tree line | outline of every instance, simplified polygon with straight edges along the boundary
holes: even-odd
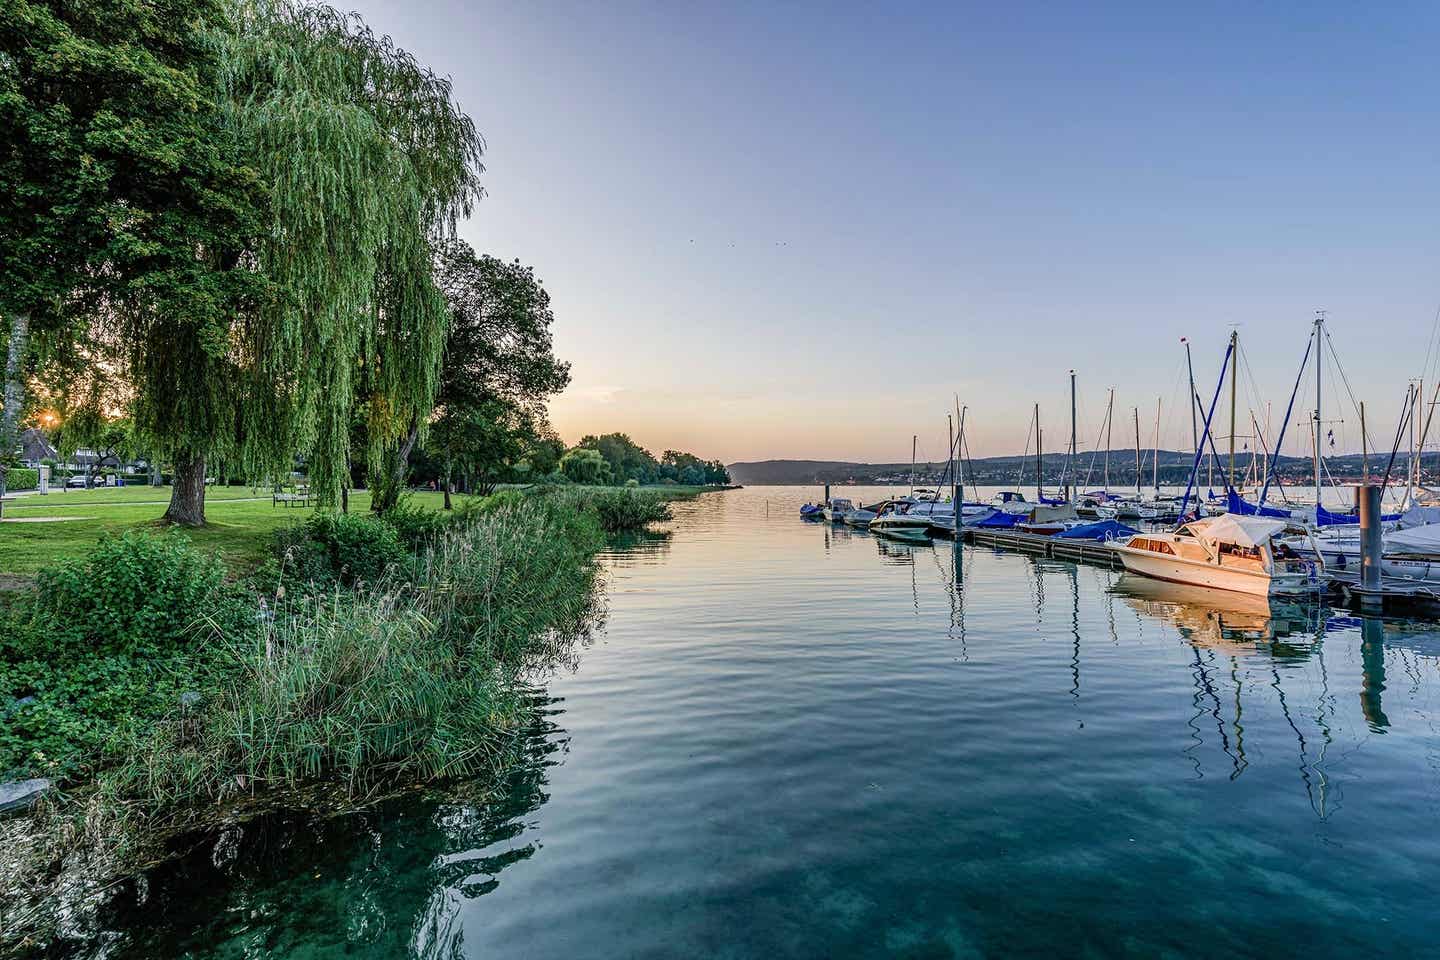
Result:
[[[579,444],[603,457],[609,474],[564,449],[545,418],[546,402],[569,383],[569,366],[553,356],[550,298],[531,267],[476,252],[455,234],[482,195],[484,139],[452,96],[451,84],[350,13],[292,0],[91,0],[85,4],[9,0],[0,12],[0,274],[0,317],[6,330],[0,485],[20,427],[46,410],[67,424],[67,446],[101,444],[123,421],[129,449],[171,465],[174,479],[167,521],[204,524],[205,477],[284,478],[300,462],[321,505],[342,507],[351,484],[368,483],[376,510],[388,510],[420,467],[444,486],[553,475],[598,482],[716,479],[715,466],[681,453],[612,459],[618,434]]]

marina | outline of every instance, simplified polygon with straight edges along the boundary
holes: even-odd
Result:
[[[1176,586],[1093,564],[985,545],[943,540],[907,545],[846,526],[795,521],[812,488],[748,487],[678,504],[666,531],[607,551],[608,612],[574,659],[537,689],[528,756],[494,796],[436,789],[343,817],[290,813],[228,830],[155,870],[105,917],[109,957],[476,956],[577,957],[598,943],[620,956],[938,957],[1074,955],[1328,958],[1367,953],[1420,957],[1434,951],[1430,876],[1440,875],[1440,846],[1433,841],[1440,700],[1440,628],[1421,622]],[[868,504],[889,488],[834,490]]]

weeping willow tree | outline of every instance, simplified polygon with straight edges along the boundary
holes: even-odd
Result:
[[[364,400],[375,455],[396,444],[433,407],[448,312],[432,278],[432,244],[450,234],[480,196],[482,140],[452,97],[450,85],[354,16],[327,7],[274,0],[239,0],[209,35],[218,66],[215,111],[216,149],[231,152],[252,172],[261,198],[258,228],[247,245],[204,251],[217,270],[247,270],[266,281],[263,288],[237,300],[226,324],[195,324],[189,316],[166,311],[132,311],[130,364],[136,384],[135,424],[143,434],[163,439],[176,469],[167,520],[203,524],[206,465],[222,460],[230,471],[254,478],[288,473],[298,452],[307,457],[311,485],[323,504],[337,503],[347,476],[350,418],[357,393]]]

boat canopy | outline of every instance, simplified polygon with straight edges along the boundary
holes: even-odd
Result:
[[[1415,506],[1404,512],[1399,519],[1401,527],[1415,527],[1433,523],[1440,523],[1440,507],[1432,506]]]
[[[1317,506],[1316,526],[1356,525],[1360,522],[1358,512],[1350,513],[1335,513],[1321,506]],[[1382,522],[1391,522],[1401,519],[1402,514],[1396,513],[1394,514],[1382,514],[1381,518]]]
[[[1285,529],[1288,524],[1277,519],[1253,516],[1241,516],[1234,514],[1225,514],[1220,516],[1193,521],[1182,527],[1180,533],[1188,532],[1207,544],[1230,544],[1248,548],[1261,546],[1269,542],[1271,538]]]
[[[1056,537],[1060,539],[1088,539],[1100,541],[1120,540],[1139,533],[1139,531],[1110,518],[1109,520],[1075,526],[1061,532]]]
[[[1269,517],[1287,519],[1292,517],[1291,511],[1265,506],[1257,506],[1246,501],[1231,487],[1227,492],[1227,511],[1233,515]]]
[[[1435,555],[1440,555],[1440,524],[1428,524],[1420,526],[1393,531],[1385,535],[1385,548],[1391,552]]]

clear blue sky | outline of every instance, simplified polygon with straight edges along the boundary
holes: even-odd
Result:
[[[1080,373],[1083,446],[1093,444],[1109,386],[1117,387],[1117,445],[1137,404],[1146,434],[1162,397],[1162,443],[1189,446],[1178,338],[1190,336],[1207,398],[1231,325],[1238,325],[1257,387],[1242,379],[1241,412],[1272,402],[1278,424],[1315,308],[1326,308],[1344,367],[1387,447],[1407,378],[1421,376],[1440,295],[1440,6],[1433,4],[908,4],[887,14],[874,6],[824,3],[422,3],[367,0],[354,6],[371,24],[454,81],[457,97],[487,138],[487,197],[462,232],[482,250],[534,264],[554,298],[557,352],[573,362],[574,385],[551,405],[554,424],[571,443],[586,431],[623,430],[655,450],[676,446],[729,461],[775,457],[905,460],[915,432],[924,455],[943,456],[945,415],[955,393],[968,406],[974,455],[1020,451],[1032,402],[1042,402],[1048,448],[1068,435],[1068,369]],[[1359,449],[1354,413],[1342,389],[1326,392],[1341,449]],[[1285,451],[1302,452],[1297,430]]]

